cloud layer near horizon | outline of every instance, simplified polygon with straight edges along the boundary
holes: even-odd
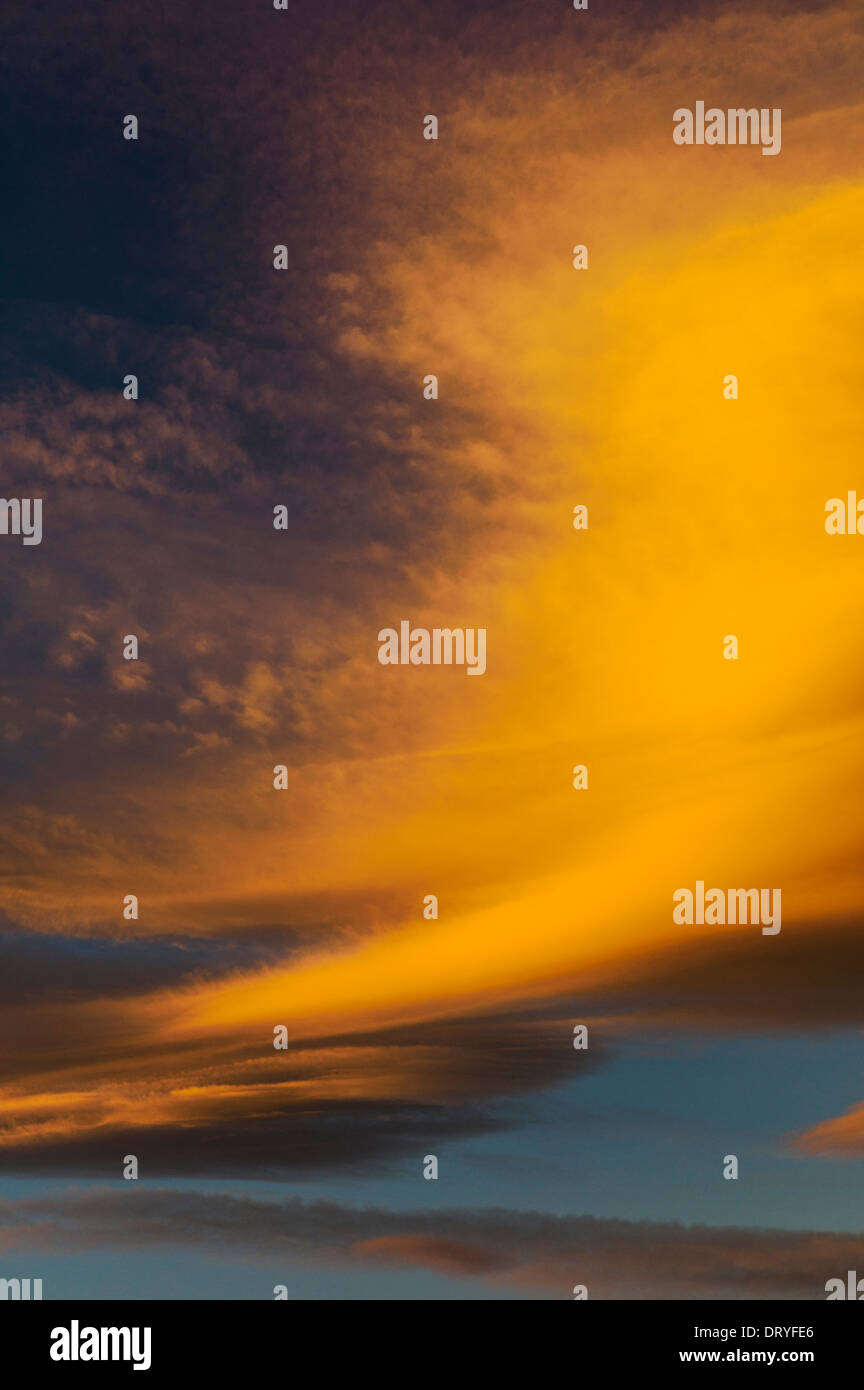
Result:
[[[354,1208],[328,1202],[268,1202],[222,1194],[140,1189],[128,1191],[93,1190],[19,1202],[0,1202],[0,1250],[65,1253],[106,1249],[217,1249],[223,1258],[285,1264],[285,1281],[290,1290],[290,1269],[298,1261],[363,1268],[377,1263],[424,1269],[563,1299],[572,1298],[574,1285],[586,1285],[590,1298],[701,1299],[825,1299],[825,1282],[861,1265],[864,1236],[812,1231],[787,1231],[632,1222],[499,1209],[390,1212],[372,1207]],[[273,1293],[262,1287],[261,1298]]]

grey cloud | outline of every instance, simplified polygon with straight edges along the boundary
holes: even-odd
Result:
[[[857,1234],[604,1220],[578,1215],[558,1216],[537,1211],[446,1209],[397,1212],[318,1201],[259,1201],[222,1193],[207,1194],[138,1188],[125,1191],[99,1190],[0,1204],[0,1239],[6,1247],[65,1252],[106,1248],[214,1248],[235,1258],[365,1264],[383,1262],[502,1282],[564,1300],[572,1297],[573,1284],[587,1284],[591,1298],[768,1299],[824,1300],[826,1281],[862,1265],[864,1237]]]

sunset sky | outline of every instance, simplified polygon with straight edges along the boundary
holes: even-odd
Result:
[[[297,1298],[568,1299],[577,1283],[599,1298],[824,1298],[825,1281],[864,1261],[859,1193],[864,1158],[863,540],[825,534],[825,502],[863,488],[861,399],[864,15],[857,3],[659,3],[544,0],[219,5],[83,2],[0,16],[3,179],[0,363],[3,497],[43,498],[43,543],[1,534],[0,1276],[44,1277],[46,1298],[270,1298],[275,1283]],[[411,624],[487,629],[487,672],[379,664],[378,631]],[[782,109],[782,151],[673,144],[673,111],[705,105]],[[782,930],[673,923],[672,893],[696,884],[782,889]],[[140,660],[123,660],[125,634],[138,635]],[[573,270],[573,245],[588,246],[589,269]],[[135,1154],[139,1181],[122,1180],[123,1156]],[[573,790],[574,765],[588,766],[588,790]]]

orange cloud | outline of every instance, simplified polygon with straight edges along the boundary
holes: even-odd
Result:
[[[855,1158],[864,1156],[864,1103],[859,1103],[841,1116],[829,1119],[811,1127],[796,1138],[795,1147],[805,1153],[832,1157]]]
[[[26,590],[36,626],[66,593],[75,618],[52,644],[60,684],[26,690],[32,734],[50,736],[51,766],[26,804],[3,818],[12,863],[4,905],[13,922],[67,931],[205,934],[297,925],[301,942],[283,960],[126,999],[57,1006],[83,1053],[64,1070],[67,1099],[37,1043],[24,1065],[36,1097],[28,1120],[15,1086],[0,1101],[28,1141],[131,1124],[179,1125],[282,1109],[287,1094],[309,1102],[402,1101],[427,1073],[424,1052],[320,1051],[312,1076],[244,1083],[244,1071],[280,1022],[301,1042],[533,1004],[575,987],[596,992],[654,956],[707,952],[716,931],[673,926],[671,892],[695,881],[782,887],[786,921],[842,923],[862,907],[857,825],[862,781],[861,658],[856,642],[864,585],[852,540],[825,536],[824,501],[855,485],[860,454],[855,296],[861,294],[861,34],[850,9],[786,16],[781,46],[772,11],[703,18],[578,54],[575,38],[545,53],[526,35],[527,64],[502,59],[454,93],[437,147],[400,125],[356,191],[380,222],[351,265],[329,273],[328,367],[348,400],[336,459],[262,476],[225,401],[287,434],[279,373],[261,380],[191,338],[176,398],[140,412],[131,431],[116,401],[30,395],[4,406],[13,469],[84,487],[70,498],[61,571]],[[671,142],[671,112],[687,99],[727,91],[784,105],[784,152],[770,161],[749,149],[678,149]],[[419,625],[486,626],[488,673],[471,682],[452,670],[379,667],[376,631],[406,616]],[[176,456],[183,482],[242,480],[236,512],[204,495],[173,513],[163,455]],[[94,604],[74,536],[96,517],[106,596]],[[146,640],[141,673],[118,668],[116,638],[138,613]],[[302,520],[277,552],[268,513],[295,486]],[[334,403],[324,390],[303,415],[310,454]],[[390,197],[407,168],[429,221]],[[128,560],[128,536],[156,524],[160,541]],[[589,245],[589,271],[571,268],[573,243]],[[136,892],[140,920],[122,923],[122,898]],[[723,636],[739,635],[740,661],[722,660]],[[425,403],[420,382],[437,373],[441,399]],[[589,791],[571,787],[573,764],[589,766]],[[739,375],[740,400],[722,399],[725,373]],[[574,504],[589,506],[589,531],[572,530]],[[91,1055],[99,1036],[119,1045],[107,1061]],[[289,766],[289,791],[273,790],[272,768]],[[439,896],[439,918],[421,916],[426,893]],[[745,940],[752,927],[723,927],[724,941]]]

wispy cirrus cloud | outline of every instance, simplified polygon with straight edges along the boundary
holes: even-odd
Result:
[[[433,1104],[451,1132],[494,1124],[481,1100],[569,1075],[549,1032],[513,1021],[542,1002],[578,997],[625,1029],[653,1018],[695,1030],[770,1021],[790,1030],[860,1017],[848,981],[860,955],[847,930],[861,908],[859,651],[862,577],[821,530],[822,506],[857,469],[861,30],[850,7],[759,7],[734,15],[646,6],[635,32],[610,16],[589,33],[511,5],[507,24],[472,10],[465,42],[400,40],[383,5],[357,48],[340,8],[323,6],[318,22],[333,59],[326,78],[305,56],[315,46],[241,5],[212,36],[182,12],[138,35],[144,62],[123,93],[147,136],[133,152],[104,112],[103,77],[126,34],[114,18],[79,76],[79,126],[62,132],[53,172],[74,208],[117,206],[116,221],[83,212],[61,277],[45,250],[56,229],[26,215],[3,274],[19,276],[0,407],[10,485],[45,496],[46,539],[35,552],[5,547],[2,849],[9,923],[109,943],[120,931],[142,942],[231,940],[208,972],[155,962],[134,991],[124,948],[85,997],[44,998],[36,1014],[13,1011],[2,1049],[7,1153],[33,1163],[102,1162],[100,1145],[121,1131],[165,1137],[163,1162],[263,1164],[300,1106],[319,1105],[306,1152],[325,1163],[351,1106],[374,1158],[415,1123],[405,1106]],[[385,671],[376,664],[376,631],[399,617],[488,626],[490,667],[482,682],[453,681],[453,671]],[[784,934],[772,942],[738,929],[684,936],[670,923],[670,891],[697,878],[784,886]],[[782,160],[743,150],[675,150],[671,110],[708,92],[785,107]],[[442,110],[442,139],[427,149],[407,81]],[[739,630],[745,658],[732,673],[718,657],[724,632]],[[2,63],[20,65],[29,37],[8,21]],[[494,1013],[514,1029],[515,1048],[481,1039]],[[302,104],[282,80],[287,52],[305,72]],[[719,391],[731,362],[743,384],[732,415]],[[291,1029],[291,1057],[274,1059],[269,1038],[280,1021]],[[571,765],[591,767],[589,801],[573,800]],[[576,538],[569,519],[577,500],[591,506],[592,529]],[[290,273],[274,277],[271,246],[290,242]],[[589,275],[570,269],[574,240],[591,246]],[[96,21],[74,15],[71,33],[86,52]],[[121,661],[124,633],[141,636],[141,664]],[[175,46],[195,34],[197,64],[177,64]],[[234,85],[230,112],[214,99],[216,73]],[[37,16],[34,36],[57,61],[50,24]],[[140,375],[141,401],[121,400],[125,372]],[[289,506],[289,532],[272,531],[273,504]],[[289,767],[289,794],[272,790],[272,767]],[[425,403],[420,383],[434,370],[441,399]],[[157,94],[146,74],[165,69],[177,76]],[[119,916],[130,892],[142,903],[136,923]],[[40,255],[49,265],[41,295],[31,292]],[[428,892],[441,901],[437,920],[420,915]]]

